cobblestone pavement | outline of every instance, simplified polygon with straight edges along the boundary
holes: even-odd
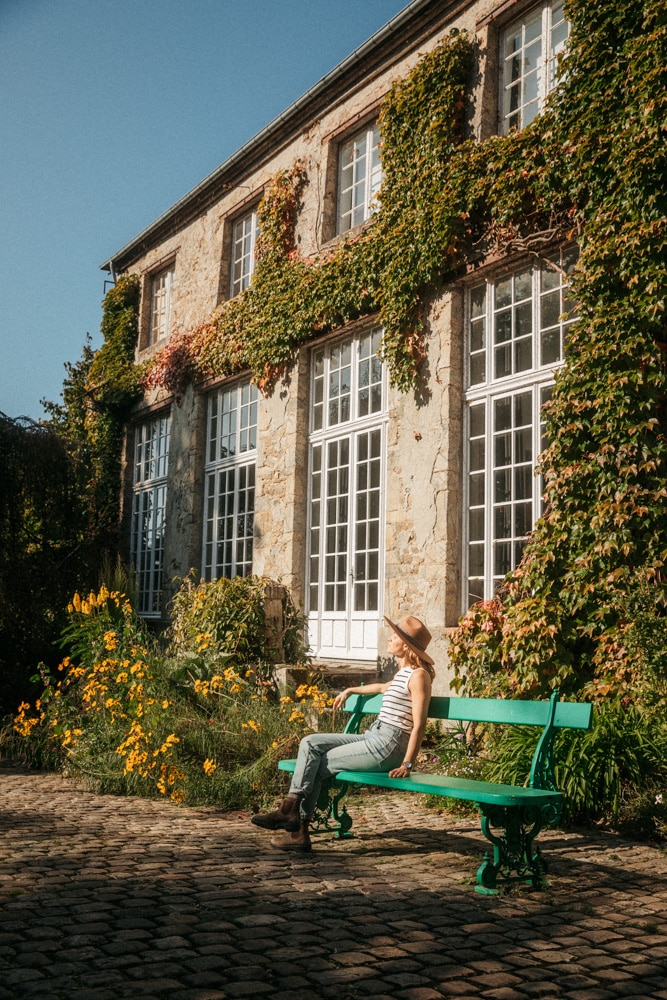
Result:
[[[425,810],[415,796],[376,793],[357,796],[351,804],[357,837],[343,842],[320,836],[311,855],[286,856],[268,847],[268,835],[249,824],[247,815],[178,807],[169,802],[95,796],[56,776],[0,769],[0,998],[51,1000],[117,1000],[121,998],[209,1000],[270,996],[272,1000],[485,998],[523,1000],[534,997],[597,1000],[605,998],[667,998],[667,854],[608,835],[552,832],[541,838],[551,865],[551,889],[487,897],[474,893],[473,880],[483,847],[477,821],[448,818]]]

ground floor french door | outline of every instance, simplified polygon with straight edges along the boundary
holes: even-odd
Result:
[[[385,446],[385,426],[368,427],[312,443],[310,453],[309,565],[309,635],[312,654],[320,658],[368,660],[376,659],[378,631],[381,619],[383,570]]]

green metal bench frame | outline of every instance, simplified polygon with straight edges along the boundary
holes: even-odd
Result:
[[[348,836],[353,822],[342,802],[351,785],[368,785],[403,791],[448,797],[476,803],[481,813],[481,830],[493,849],[486,850],[477,874],[477,892],[497,895],[499,878],[505,884],[520,879],[538,888],[546,886],[547,865],[535,840],[544,825],[558,823],[562,809],[562,794],[554,784],[553,745],[556,731],[563,728],[590,729],[593,707],[587,703],[561,702],[556,690],[548,701],[534,701],[449,697],[433,697],[430,702],[428,718],[446,721],[541,726],[543,730],[534,753],[527,786],[523,787],[417,772],[405,778],[390,778],[388,773],[341,771],[323,788],[313,820],[315,829],[334,829],[338,837]],[[382,701],[381,695],[350,695],[342,709],[351,715],[344,732],[358,733],[364,716],[378,714]],[[283,760],[277,765],[282,771],[294,772],[295,760]]]

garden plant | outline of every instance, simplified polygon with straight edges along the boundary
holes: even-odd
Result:
[[[42,669],[43,692],[33,705],[24,701],[0,739],[0,748],[36,767],[57,769],[99,792],[169,797],[176,802],[214,804],[222,808],[248,808],[281,789],[277,760],[295,754],[299,741],[325,713],[327,729],[332,727],[331,699],[310,675],[292,691],[280,692],[272,680],[270,665],[262,657],[262,623],[258,597],[268,582],[261,577],[184,586],[175,598],[171,645],[166,651],[133,611],[125,595],[105,587],[84,597],[76,594],[68,610],[69,620],[62,637],[66,653],[54,676]],[[306,664],[301,617],[287,596],[285,644]],[[220,590],[226,591],[225,611],[220,612]]]

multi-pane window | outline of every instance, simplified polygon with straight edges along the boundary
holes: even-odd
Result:
[[[255,260],[255,245],[259,230],[257,211],[252,210],[235,221],[233,226],[232,241],[232,264],[231,295],[233,298],[248,287],[254,270]]]
[[[321,656],[371,658],[377,654],[377,631],[380,620],[382,585],[382,542],[384,526],[384,480],[386,403],[386,375],[378,353],[382,331],[375,330],[352,339],[317,349],[312,354],[308,579],[309,628],[312,648]]]
[[[510,26],[501,34],[501,120],[503,134],[514,127],[522,128],[532,121],[541,110],[547,95],[557,83],[558,59],[565,47],[569,31],[569,24],[564,15],[563,0],[548,0],[544,4],[531,10],[521,19]]]
[[[170,319],[173,282],[175,268],[173,264],[152,276],[151,283],[151,305],[149,343],[154,344],[168,336],[170,331]]]
[[[248,382],[220,389],[209,396],[208,405],[206,446],[203,575],[208,581],[220,577],[248,576],[252,571],[258,404],[257,388]]]
[[[467,447],[467,581],[466,606],[479,599],[488,599],[498,588],[505,575],[518,565],[528,536],[541,510],[541,484],[535,475],[536,459],[546,445],[542,410],[551,393],[554,370],[563,362],[565,333],[573,320],[573,304],[568,298],[567,274],[575,263],[576,251],[562,253],[556,265],[529,266],[475,287],[470,291],[468,332]]]
[[[167,414],[146,422],[137,427],[135,433],[132,517],[131,532],[131,558],[136,575],[138,613],[147,617],[154,617],[160,615],[163,578],[165,521],[170,422]]]
[[[374,209],[374,199],[380,187],[382,177],[379,124],[372,123],[340,145],[339,152],[338,196],[338,232],[342,233],[363,222],[371,215]]]

